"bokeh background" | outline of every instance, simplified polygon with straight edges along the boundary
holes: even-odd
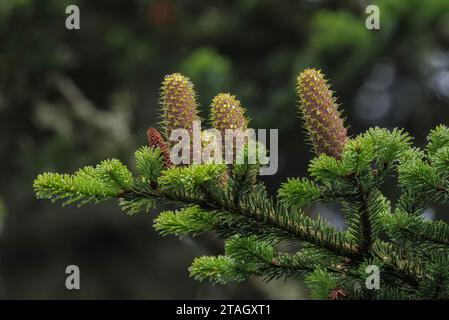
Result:
[[[372,126],[403,127],[416,137],[416,145],[424,145],[428,130],[440,123],[449,124],[449,0],[287,0],[279,1],[257,0],[127,0],[88,1],[84,0],[0,0],[0,298],[39,299],[55,298],[70,299],[88,298],[161,299],[258,298],[307,299],[307,291],[300,282],[281,281],[265,284],[257,278],[238,285],[214,286],[207,283],[198,283],[189,278],[187,268],[196,255],[220,253],[220,243],[211,237],[197,240],[158,236],[151,226],[156,213],[127,216],[113,203],[85,207],[78,209],[36,200],[32,188],[33,179],[43,171],[71,172],[82,166],[93,165],[103,159],[115,157],[133,166],[132,156],[135,149],[144,144],[146,127],[157,125],[159,88],[164,74],[181,71],[195,83],[204,119],[212,97],[222,91],[235,93],[248,110],[254,128],[279,128],[279,170],[277,175],[264,178],[272,192],[288,177],[305,175],[311,154],[296,116],[295,76],[306,67],[321,68],[331,81],[342,105],[352,136]],[[65,290],[65,267],[71,264],[79,265],[81,272],[81,291]],[[71,4],[79,5],[81,13],[81,30],[65,29],[65,7]],[[367,30],[365,8],[370,3],[380,7],[380,30]],[[333,208],[315,208],[311,215],[318,211],[339,226],[344,227],[344,222]],[[429,218],[444,218],[441,208],[429,208],[426,212]],[[398,191],[391,188],[385,191],[394,198]]]

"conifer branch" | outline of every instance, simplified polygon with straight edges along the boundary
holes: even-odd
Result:
[[[240,282],[253,275],[261,277],[267,281],[277,278],[302,279],[309,287],[312,297],[322,299],[449,299],[449,225],[442,221],[427,221],[421,216],[427,206],[433,203],[446,204],[449,200],[449,128],[440,125],[429,133],[427,146],[422,149],[413,147],[411,137],[400,129],[372,128],[362,134],[349,138],[333,94],[322,73],[310,68],[298,76],[298,94],[301,100],[300,111],[317,156],[309,163],[309,177],[288,179],[279,189],[274,200],[257,177],[261,165],[247,162],[235,164],[211,163],[176,166],[170,160],[170,146],[156,128],[150,128],[147,133],[148,146],[142,147],[135,152],[136,171],[134,175],[118,159],[107,160],[94,167],[88,166],[72,174],[45,173],[38,176],[33,185],[37,198],[63,201],[63,205],[93,203],[116,198],[121,208],[130,215],[168,205],[174,209],[161,212],[154,220],[154,227],[160,234],[195,237],[207,232],[215,232],[225,240],[225,254],[221,256],[196,258],[189,270],[192,277],[200,281],[207,280],[218,283]],[[163,124],[161,130],[167,138],[174,129],[183,128],[192,134],[192,121],[199,120],[193,84],[183,75],[175,73],[164,78],[161,97]],[[235,128],[247,129],[248,121],[240,102],[231,94],[218,94],[212,102],[211,123],[219,131]],[[342,232],[320,217],[312,218],[305,213],[317,205],[336,204],[341,207],[347,227]],[[402,194],[394,204],[382,194],[381,188],[386,179],[396,174]],[[377,291],[363,286],[368,266],[376,266],[380,271],[380,287]],[[282,252],[279,245],[285,243],[294,244],[294,252]],[[249,151],[246,145],[239,152],[244,155]]]

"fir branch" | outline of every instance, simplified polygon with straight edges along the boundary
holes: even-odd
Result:
[[[38,176],[33,185],[35,191],[38,198],[45,199],[51,199],[53,202],[57,200],[63,200],[63,205],[75,204],[76,203],[80,206],[89,203],[110,199],[121,195],[132,183],[132,176],[128,169],[116,159],[104,161],[95,168],[90,166],[81,169],[72,175],[67,174],[45,173]]]
[[[328,299],[330,294],[332,290],[336,288],[338,285],[337,279],[329,272],[321,268],[317,268],[304,279],[309,288],[311,293],[311,297],[315,299]]]
[[[428,145],[426,146],[426,150],[430,155],[434,154],[440,149],[444,147],[449,146],[449,128],[444,125],[440,125],[435,128],[435,129],[431,130],[427,138],[428,142]]]
[[[155,220],[154,228],[162,235],[168,235],[168,234],[180,236],[196,236],[212,229],[220,222],[219,216],[212,211],[207,211],[203,210],[197,206],[191,206],[178,211],[167,211],[161,212]]]
[[[391,237],[395,239],[404,239],[411,240],[415,243],[419,243],[421,247],[425,247],[425,251],[438,250],[444,248],[449,250],[449,227],[444,221],[425,221],[421,216],[411,215],[402,211],[397,211],[395,215],[385,216],[386,221],[383,223],[388,224],[388,231]]]
[[[444,221],[426,221],[421,216],[428,201],[443,204],[449,202],[449,128],[440,126],[431,131],[428,138],[429,142],[424,150],[412,147],[410,136],[398,129],[371,128],[365,133],[349,139],[328,84],[320,72],[309,69],[297,78],[302,104],[302,111],[310,136],[318,155],[309,165],[310,178],[291,178],[279,188],[277,202],[271,198],[263,183],[256,181],[260,164],[246,162],[234,165],[208,164],[174,167],[168,158],[168,146],[157,130],[152,128],[148,130],[149,147],[141,147],[135,154],[138,175],[134,177],[124,164],[115,159],[105,160],[95,167],[88,166],[72,174],[45,173],[37,177],[33,186],[38,198],[62,200],[64,204],[82,204],[116,198],[124,211],[131,214],[152,209],[157,205],[168,205],[178,209],[161,212],[155,220],[155,228],[161,235],[196,236],[212,230],[225,239],[225,255],[216,257],[198,257],[189,268],[191,276],[200,281],[208,279],[214,282],[242,281],[250,275],[261,276],[267,281],[277,278],[305,279],[314,298],[347,299],[449,299],[449,227]],[[195,94],[191,81],[179,74],[172,74],[164,79],[161,101],[166,135],[178,127],[191,131],[192,120],[199,120]],[[213,101],[213,124],[223,131],[228,126],[245,128],[248,121],[238,101],[233,96],[222,94]],[[341,232],[320,217],[312,219],[301,210],[317,203],[335,203],[341,206],[349,228]],[[402,193],[392,215],[390,202],[380,191],[382,183],[396,171]],[[374,291],[356,286],[366,277],[365,268],[369,265],[377,265],[382,271],[382,287]],[[296,252],[278,252],[278,243],[296,244]],[[239,153],[248,153],[247,146]]]
[[[149,194],[143,194],[142,197],[152,197],[157,201],[185,206],[186,205],[195,204],[205,210],[219,210],[224,218],[218,231],[223,235],[227,236],[238,233],[250,233],[269,238],[274,236],[283,238],[298,239],[312,243],[340,255],[354,256],[358,254],[358,247],[348,240],[344,233],[340,232],[320,219],[312,219],[299,212],[293,210],[289,210],[280,205],[277,208],[271,201],[267,199],[266,191],[260,188],[250,196],[243,197],[240,211],[233,207],[232,202],[221,208],[217,204],[213,204],[202,198],[193,197],[186,194],[173,194],[165,191],[164,193],[153,191]]]
[[[389,243],[378,240],[373,244],[373,253],[375,257],[379,259],[382,264],[387,268],[389,272],[395,273],[397,277],[416,288],[420,280],[423,276],[424,271],[424,267],[421,261],[409,253],[408,256],[404,251],[404,250]]]
[[[399,166],[399,183],[405,192],[412,194],[419,194],[434,202],[443,204],[449,201],[449,190],[445,182],[440,177],[436,169],[429,164],[419,159],[411,159],[413,160],[406,161]]]
[[[301,179],[288,179],[288,181],[282,185],[279,191],[279,197],[281,202],[288,207],[304,208],[313,204],[320,199],[321,193],[319,187],[313,182],[305,178]]]
[[[163,157],[159,148],[155,148],[143,146],[135,152],[136,165],[138,172],[150,182],[155,182],[160,175],[164,167]]]
[[[190,275],[196,280],[201,281],[208,280],[214,283],[218,283],[223,284],[230,282],[240,282],[245,280],[250,273],[244,270],[240,269],[238,264],[234,260],[229,257],[225,256],[211,257],[207,256],[203,256],[195,259],[192,265],[189,269]]]

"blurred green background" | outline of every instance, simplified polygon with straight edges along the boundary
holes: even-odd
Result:
[[[214,286],[189,279],[187,269],[195,255],[218,253],[221,249],[220,242],[212,237],[196,240],[159,237],[151,226],[156,213],[127,216],[113,203],[75,209],[36,200],[32,188],[33,178],[43,171],[71,172],[82,166],[92,165],[105,158],[116,157],[132,166],[133,151],[145,143],[145,130],[159,121],[159,87],[164,75],[181,71],[195,83],[204,119],[212,97],[222,91],[235,93],[248,110],[254,128],[279,128],[279,170],[277,175],[263,178],[272,192],[288,177],[304,175],[312,155],[306,143],[296,113],[295,76],[306,67],[321,68],[333,84],[353,136],[371,126],[403,127],[416,137],[416,145],[423,145],[429,129],[440,123],[449,123],[449,0],[443,0],[307,0],[224,0],[220,1],[178,0],[79,1],[73,0],[0,0],[0,298],[95,298],[154,299],[263,298],[307,299],[307,291],[300,282],[281,281],[265,284],[257,278],[238,285]],[[71,292],[65,288],[65,267],[71,264],[79,265],[81,272],[81,290]],[[67,30],[65,7],[71,4],[79,5],[81,13],[81,30]],[[365,8],[370,3],[380,7],[380,30],[367,30]],[[344,222],[334,208],[314,208],[332,222],[344,228]],[[440,218],[437,208],[429,208],[426,212],[429,218]],[[386,192],[394,198],[398,191],[391,187]]]

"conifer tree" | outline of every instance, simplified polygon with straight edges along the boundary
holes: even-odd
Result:
[[[341,114],[323,74],[315,69],[307,69],[298,76],[299,111],[316,155],[308,166],[309,177],[288,179],[280,188],[274,200],[258,179],[259,165],[246,163],[229,166],[218,163],[195,164],[187,166],[174,166],[168,159],[167,143],[155,128],[148,131],[148,146],[141,147],[135,154],[137,172],[134,176],[118,159],[107,160],[94,167],[88,166],[72,174],[45,173],[38,176],[34,183],[34,189],[38,198],[80,205],[116,198],[121,208],[129,214],[148,211],[159,205],[171,205],[173,210],[160,212],[153,223],[160,235],[196,236],[213,230],[225,240],[225,254],[195,258],[189,270],[192,277],[200,281],[207,280],[217,283],[240,282],[253,275],[260,276],[267,281],[277,278],[291,278],[305,281],[313,298],[322,299],[449,299],[449,227],[445,222],[426,220],[422,214],[428,204],[446,204],[449,200],[449,128],[441,124],[429,133],[427,146],[422,149],[413,146],[411,137],[401,129],[389,130],[375,127],[353,138],[348,138]],[[163,85],[163,124],[161,131],[167,134],[178,125],[190,130],[189,120],[197,119],[195,96],[190,81],[179,73],[165,78]],[[212,122],[221,131],[223,122],[235,127],[246,127],[249,123],[240,104],[233,95],[223,94],[212,102]],[[312,218],[307,215],[307,209],[317,204],[339,204],[346,221],[347,229],[339,230],[321,217]],[[386,179],[396,175],[402,194],[394,205],[381,191]],[[368,286],[367,270],[379,270],[379,286]],[[283,251],[284,243],[291,244],[295,250]]]

